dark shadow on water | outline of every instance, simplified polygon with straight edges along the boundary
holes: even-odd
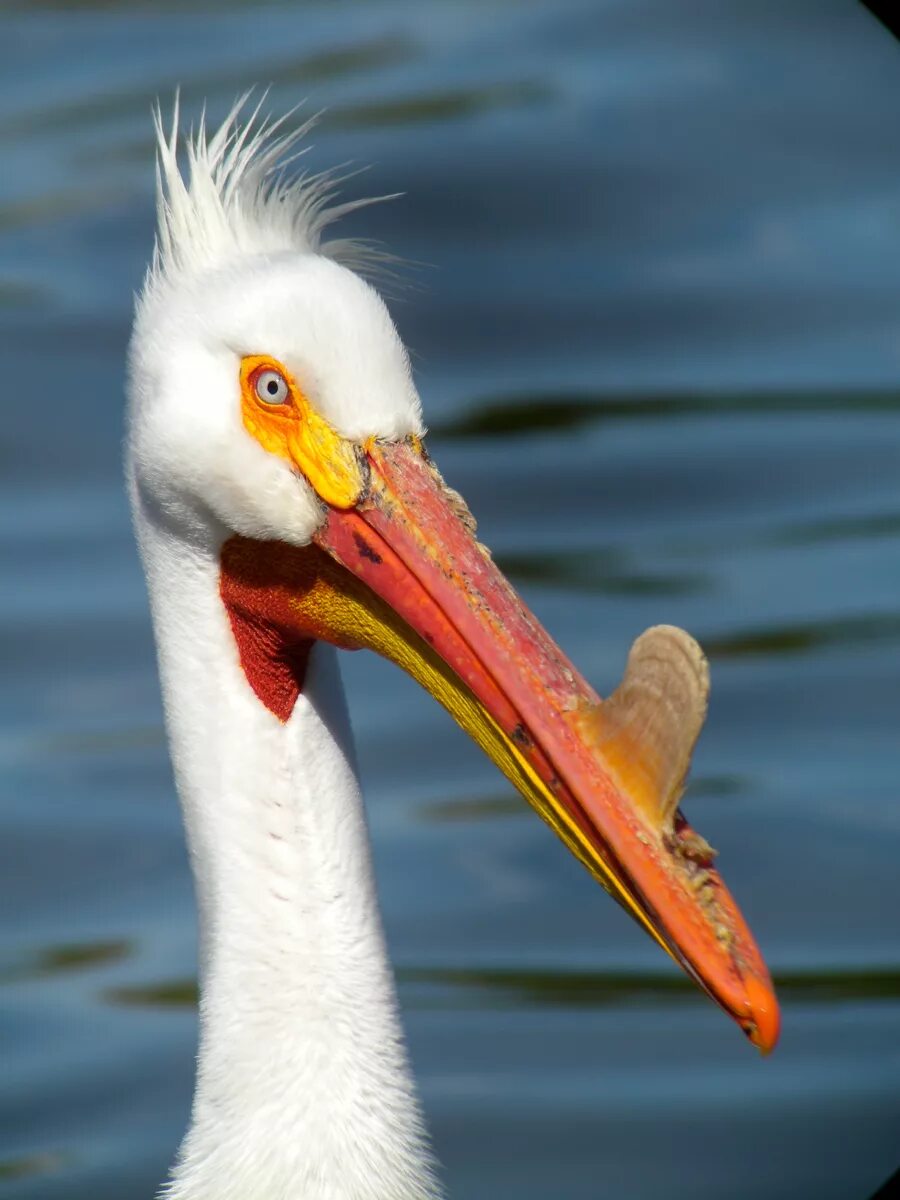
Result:
[[[817,622],[788,624],[707,637],[699,639],[709,658],[722,659],[773,655],[784,656],[802,654],[828,648],[855,649],[874,644],[891,644],[900,639],[900,614],[871,614]]]
[[[412,60],[418,52],[417,44],[407,36],[380,37],[280,60],[273,54],[264,64],[256,59],[251,60],[244,71],[232,69],[202,73],[192,78],[183,93],[188,124],[192,114],[192,101],[195,96],[214,105],[230,106],[237,94],[258,86],[262,77],[269,87],[299,85],[304,87],[368,70],[397,65]],[[0,124],[3,133],[17,135],[37,133],[46,130],[84,129],[85,123],[111,122],[120,123],[125,115],[142,120],[148,131],[140,145],[152,161],[155,146],[146,117],[159,96],[165,110],[172,98],[162,89],[138,85],[134,87],[122,87],[88,95],[63,107],[38,108],[6,118]],[[299,112],[293,121],[285,124],[286,130],[307,119],[313,110]],[[171,86],[173,96],[178,79],[173,78]]]
[[[400,966],[395,970],[403,1003],[412,1008],[496,1008],[513,1009],[570,1007],[593,1009],[606,1007],[667,1004],[674,1000],[690,1003],[706,1003],[706,999],[689,978],[673,972],[593,971],[537,969]],[[900,1000],[900,966],[854,970],[787,971],[775,975],[775,984],[783,1004],[811,1004]],[[183,1009],[196,1007],[198,995],[194,978],[104,990],[102,999],[119,1006]]]
[[[418,818],[429,824],[438,824],[461,823],[515,817],[528,814],[529,810],[527,804],[515,793],[511,792],[492,796],[450,798],[433,802],[415,810]]]
[[[894,391],[860,393],[791,391],[748,394],[607,395],[603,394],[564,395],[538,394],[486,399],[473,404],[472,410],[459,417],[432,423],[433,432],[445,438],[476,439],[572,430],[608,421],[668,419],[686,416],[845,413],[850,415],[900,413],[900,394]]]
[[[402,995],[413,1007],[469,1007],[536,1008],[559,1007],[594,1008],[666,1003],[674,1000],[702,1003],[707,1002],[694,983],[682,975],[657,972],[607,972],[461,968],[402,967],[397,972]],[[854,971],[786,972],[774,977],[779,996],[783,1003],[834,1003],[900,999],[900,969],[887,967],[879,970]]]
[[[532,813],[527,803],[511,790],[505,794],[453,797],[437,800],[415,808],[416,819],[428,824],[452,824],[524,817],[531,820]],[[741,777],[728,775],[700,776],[688,784],[685,801],[703,798],[729,798],[748,791],[748,781]]]
[[[889,512],[885,513],[856,514],[790,525],[775,531],[763,543],[770,545],[804,545],[825,544],[838,541],[859,540],[870,538],[890,538],[900,535],[900,513]]]
[[[146,1007],[166,1009],[171,1008],[175,1009],[196,1008],[198,1001],[198,988],[196,978],[163,981],[144,985],[125,986],[107,989],[102,992],[102,1000],[114,1005],[126,1007]]]
[[[442,121],[497,109],[505,109],[545,101],[552,97],[552,92],[545,86],[527,80],[512,84],[507,83],[478,87],[470,87],[423,94],[395,100],[374,101],[363,105],[347,105],[333,108],[322,118],[325,128],[383,128],[403,124]]]
[[[70,1157],[59,1153],[47,1151],[8,1159],[0,1161],[0,1184],[54,1173],[70,1163]]]
[[[754,549],[772,549],[863,542],[867,540],[891,540],[900,537],[900,513],[894,511],[880,512],[868,512],[830,515],[820,519],[773,521],[764,529],[730,530],[726,532],[698,533],[689,537],[666,541],[667,551],[681,554],[698,555],[709,558],[726,551],[731,554]]]
[[[22,962],[0,969],[0,984],[29,980],[102,966],[125,960],[135,954],[135,943],[124,939],[89,943],[79,943],[63,944],[42,949]]]
[[[711,590],[713,585],[711,577],[700,574],[677,574],[641,571],[630,565],[625,555],[613,549],[595,550],[578,550],[537,553],[507,553],[494,555],[498,567],[512,579],[520,583],[557,587],[603,595],[642,596],[684,596]]]
[[[686,800],[712,797],[721,798],[728,798],[747,793],[750,789],[750,782],[745,776],[727,775],[718,775],[701,776],[688,782],[686,793]]]

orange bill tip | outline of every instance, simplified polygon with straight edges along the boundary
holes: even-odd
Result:
[[[780,1033],[780,1013],[776,997],[770,981],[764,981],[753,975],[747,975],[744,981],[749,1012],[749,1021],[745,1028],[752,1043],[766,1056],[776,1047]]]

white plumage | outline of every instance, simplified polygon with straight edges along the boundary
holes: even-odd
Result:
[[[397,436],[422,429],[406,355],[384,306],[372,288],[335,259],[348,250],[347,243],[321,244],[321,230],[348,205],[328,208],[327,177],[273,181],[274,164],[303,131],[278,138],[276,126],[241,127],[237,107],[210,140],[202,129],[187,146],[188,174],[183,179],[177,167],[177,129],[159,140],[159,245],[138,308],[130,356],[128,469],[135,524],[148,579],[170,742],[197,888],[201,934],[201,1038],[192,1124],[167,1193],[173,1200],[409,1200],[437,1195],[403,1043],[370,870],[368,841],[333,648],[317,644],[303,692],[287,725],[279,722],[247,688],[219,594],[219,553],[230,532],[305,544],[321,518],[321,506],[306,481],[247,436],[240,423],[235,363],[241,354],[263,350],[285,361],[315,404],[344,436]]]
[[[347,177],[336,170],[288,175],[285,168],[308,152],[309,146],[295,150],[316,123],[315,115],[286,132],[284,128],[296,110],[276,119],[260,116],[264,96],[242,123],[241,117],[249,102],[249,93],[238,100],[213,136],[207,136],[205,113],[201,118],[196,134],[180,138],[178,97],[168,134],[159,108],[154,115],[157,143],[157,246],[146,286],[222,266],[243,255],[313,252],[358,270],[370,264],[374,251],[365,243],[349,239],[323,240],[323,232],[343,215],[387,197],[337,202],[336,190]],[[187,175],[182,175],[178,160],[180,149],[186,158]]]
[[[283,134],[282,122],[240,121],[240,103],[211,138],[203,125],[185,144],[186,175],[180,173],[177,117],[167,137],[158,116],[158,244],[138,303],[130,351],[127,470],[135,527],[147,576],[171,750],[196,885],[200,923],[201,1036],[192,1122],[167,1191],[170,1200],[432,1200],[439,1191],[406,1058],[375,894],[365,821],[333,645],[372,648],[401,666],[433,693],[608,890],[765,1051],[778,1037],[778,1010],[765,964],[715,868],[710,848],[674,809],[705,711],[705,659],[685,632],[662,626],[643,638],[614,704],[605,705],[522,604],[474,536],[472,517],[424,453],[421,410],[407,355],[381,298],[358,272],[372,257],[355,242],[322,239],[326,226],[358,203],[336,203],[333,174],[288,178],[277,166],[309,126]],[[678,687],[686,660],[693,666],[695,688]]]

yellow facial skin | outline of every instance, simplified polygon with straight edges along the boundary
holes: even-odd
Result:
[[[310,403],[286,368],[272,357],[252,355],[242,358],[240,373],[242,419],[245,428],[265,450],[282,458],[300,471],[320,498],[328,505],[342,511],[352,508],[364,493],[366,480],[364,461],[355,444],[339,436]],[[288,387],[288,397],[283,403],[272,404],[260,399],[256,391],[257,380],[268,370],[282,375]]]

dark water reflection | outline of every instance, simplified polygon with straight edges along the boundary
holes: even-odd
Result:
[[[293,3],[24,0],[0,5],[0,344],[4,389],[0,444],[0,1037],[0,1197],[16,1200],[147,1200],[160,1182],[188,1116],[195,1036],[195,950],[191,891],[163,736],[146,607],[120,483],[122,365],[132,300],[152,239],[150,102],[180,83],[189,116],[206,96],[215,117],[251,82],[274,83],[274,106],[328,107],[311,165],[373,164],[350,191],[406,196],[357,215],[349,226],[421,265],[393,308],[418,370],[436,459],[479,516],[481,534],[541,617],[603,693],[616,685],[631,638],[655,621],[681,623],[702,638],[713,660],[713,701],[686,807],[710,840],[772,963],[786,1010],[783,1045],[764,1063],[567,857],[437,708],[382,662],[350,655],[343,666],[358,737],[385,916],[417,1073],[452,1196],[593,1200],[596,1196],[865,1199],[900,1156],[900,763],[900,123],[900,51],[851,1],[574,0]]]
[[[705,1002],[694,985],[682,975],[645,972],[592,972],[401,967],[396,972],[403,1002],[408,1008],[439,1008],[454,1011],[466,1007],[480,1010],[487,1007],[515,1009],[551,1007],[586,1008],[643,1004],[667,1009],[673,1000],[696,1004]],[[778,975],[775,979],[781,1001],[789,1007],[796,1004],[900,999],[900,968],[864,971],[802,972]],[[106,992],[103,998],[113,1004],[159,1007],[196,1007],[198,996],[195,980],[174,980],[143,986],[124,987]]]
[[[723,418],[743,414],[762,418],[767,414],[785,415],[791,413],[895,413],[900,411],[900,393],[890,392],[852,394],[817,391],[807,394],[800,392],[742,395],[670,395],[578,396],[528,395],[476,403],[472,412],[438,426],[435,432],[450,438],[476,438],[501,437],[561,430],[574,431],[583,426],[608,421],[645,421],[715,414]]]

